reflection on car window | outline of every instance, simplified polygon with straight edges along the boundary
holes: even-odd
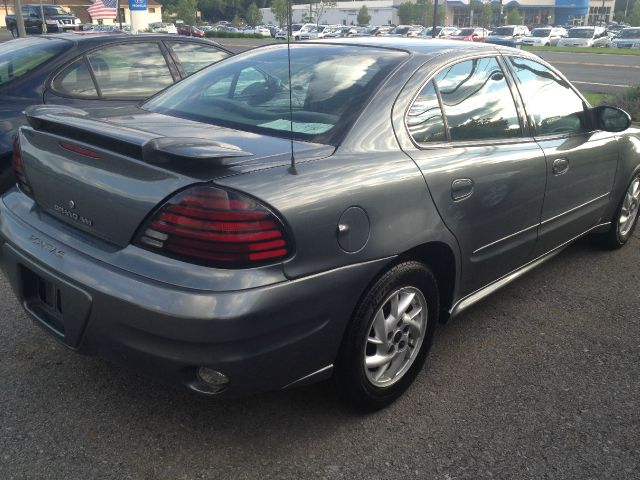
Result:
[[[174,82],[158,43],[132,43],[109,46],[91,53],[88,58],[95,75],[102,96],[106,98],[147,98]]]
[[[4,85],[34,70],[52,58],[63,52],[67,47],[66,42],[58,39],[43,39],[36,37],[18,39],[0,44],[0,86]]]
[[[86,63],[83,57],[70,65],[59,75],[56,78],[53,83],[53,88],[62,94],[76,97],[91,98],[97,98],[97,92]]]
[[[291,49],[291,90],[289,84],[289,66],[287,50],[282,48],[263,48],[220,62],[189,77],[145,104],[144,108],[153,111],[247,131],[260,132],[287,137],[292,133],[294,138],[331,144],[341,137],[375,90],[406,54],[389,50],[338,45],[300,45]]]
[[[569,133],[577,133],[583,130],[585,125],[585,119],[583,102],[567,83],[558,78],[552,71],[537,62],[522,58],[510,57],[510,61],[516,75],[527,112],[535,125],[537,133],[543,135]]]
[[[202,45],[184,42],[176,42],[171,44],[171,47],[178,58],[186,74],[190,75],[203,68],[226,58],[229,54],[212,46]]]
[[[458,63],[442,71],[436,78],[436,84],[441,96],[449,130],[451,141],[462,140],[506,139],[521,136],[521,128],[516,108],[503,72],[495,58],[481,58]]]
[[[416,142],[431,142],[446,141],[446,132],[442,113],[436,93],[432,82],[429,82],[420,93],[412,105],[407,116],[407,125],[412,136]]]

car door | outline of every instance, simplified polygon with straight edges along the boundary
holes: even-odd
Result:
[[[615,134],[592,129],[588,112],[582,99],[565,79],[550,68],[536,61],[516,56],[508,56],[507,62],[515,78],[537,142],[544,151],[547,167],[547,183],[536,255],[541,255],[584,233],[605,220],[601,216],[608,204],[618,161],[618,150]]]
[[[63,103],[78,106],[102,106],[106,100],[111,106],[132,104],[148,98],[181,78],[165,47],[158,41],[132,41],[111,44],[95,49],[79,57],[61,69],[53,78],[44,95],[44,103]]]
[[[431,80],[419,87],[419,92],[406,112],[405,125],[396,128],[396,132],[406,132],[406,137],[399,134],[398,138],[404,151],[414,160],[423,173],[426,183],[441,217],[460,245],[462,274],[461,287],[463,294],[470,293],[518,268],[530,260],[535,243],[544,193],[546,168],[543,152],[533,138],[529,137],[510,85],[499,60],[492,55],[457,62],[441,69]],[[427,79],[432,70],[427,69],[423,80]]]
[[[210,44],[176,40],[165,42],[178,69],[182,77],[188,76],[231,55],[231,53]]]

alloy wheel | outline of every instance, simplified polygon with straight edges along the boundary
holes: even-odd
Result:
[[[618,232],[621,237],[625,237],[632,229],[640,207],[640,177],[636,177],[631,183],[625,195],[621,209],[618,224]]]
[[[383,388],[391,386],[401,379],[410,368],[419,352],[427,330],[428,312],[427,303],[421,291],[413,287],[405,287],[395,291],[385,300],[372,319],[364,351],[364,367],[367,379],[372,385]]]

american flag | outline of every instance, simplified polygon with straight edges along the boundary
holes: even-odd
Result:
[[[117,16],[117,8],[116,6],[117,0],[96,0],[93,4],[87,8],[87,11],[93,19],[115,19]]]

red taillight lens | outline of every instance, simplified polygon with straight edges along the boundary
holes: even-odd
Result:
[[[239,193],[210,186],[197,186],[181,192],[166,203],[144,224],[136,236],[134,243],[138,246],[189,262],[209,266],[228,268],[248,267],[282,260],[290,255],[291,249],[283,224],[271,211],[250,197]]]
[[[16,135],[13,145],[12,160],[12,167],[15,174],[20,185],[27,193],[31,193],[31,189],[26,178],[23,167],[19,135]]]

